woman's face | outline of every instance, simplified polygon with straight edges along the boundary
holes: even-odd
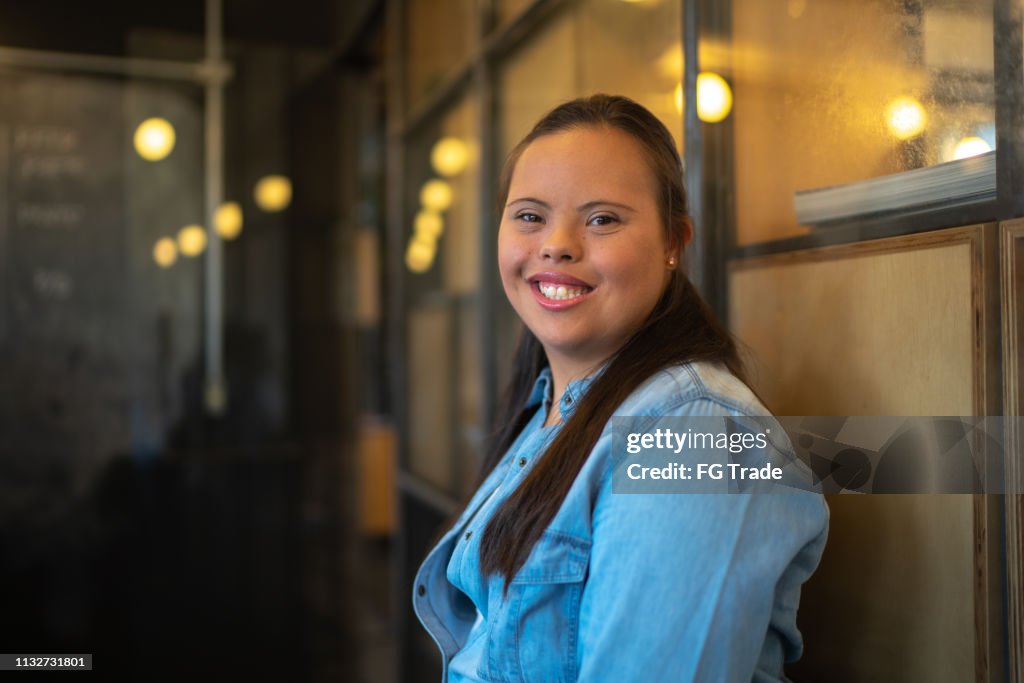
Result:
[[[549,361],[577,370],[593,368],[615,353],[640,326],[663,292],[670,275],[668,258],[676,252],[666,240],[658,207],[655,180],[639,142],[617,129],[591,126],[539,137],[523,151],[514,169],[498,237],[499,268],[505,292],[516,312],[545,348]]]

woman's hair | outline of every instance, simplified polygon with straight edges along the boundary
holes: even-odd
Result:
[[[498,507],[482,534],[480,566],[483,574],[499,573],[505,577],[505,590],[559,509],[614,410],[646,380],[660,370],[678,364],[699,361],[721,362],[741,380],[745,375],[734,342],[679,267],[674,268],[664,292],[643,324],[611,359],[590,386],[572,414],[517,489]],[[682,249],[690,221],[681,161],[670,132],[650,111],[626,97],[599,94],[566,102],[545,115],[508,156],[500,177],[499,204],[503,211],[515,166],[524,149],[537,138],[582,127],[603,127],[625,132],[641,145],[660,190],[657,199],[667,240]],[[499,463],[531,416],[522,412],[537,377],[548,361],[540,341],[524,326],[517,348],[511,377],[488,444],[477,487]]]

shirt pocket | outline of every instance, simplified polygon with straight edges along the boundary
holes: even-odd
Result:
[[[511,583],[506,597],[502,598],[503,579],[492,576],[490,588],[494,619],[490,620],[485,654],[479,674],[485,679],[497,683],[552,683],[577,680],[576,657],[580,601],[589,563],[591,542],[573,536],[546,530],[534,547],[529,557]]]

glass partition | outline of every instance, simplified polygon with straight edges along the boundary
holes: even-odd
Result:
[[[474,95],[457,100],[438,117],[439,121],[417,132],[410,148],[407,196],[410,216],[407,231],[406,267],[410,310],[409,338],[410,470],[451,495],[461,495],[475,474],[482,438],[479,307],[479,235],[480,195],[478,104]]]
[[[439,89],[468,59],[478,42],[478,20],[477,3],[472,0],[410,0],[406,5],[406,42],[405,57],[407,110],[413,111]]]
[[[740,245],[807,233],[813,226],[881,211],[994,198],[995,99],[993,57],[993,8],[991,0],[923,0],[918,2],[839,0],[833,2],[733,0],[731,4],[731,40],[709,37],[700,44],[701,69],[723,74],[735,93],[733,125],[737,238]]]

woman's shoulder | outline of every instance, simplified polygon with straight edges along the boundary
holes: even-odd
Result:
[[[688,409],[706,411],[709,407],[716,408],[725,414],[748,415],[769,415],[768,411],[752,390],[723,364],[703,361],[673,365],[657,372],[642,383],[616,410],[616,415],[658,415],[685,414]]]

